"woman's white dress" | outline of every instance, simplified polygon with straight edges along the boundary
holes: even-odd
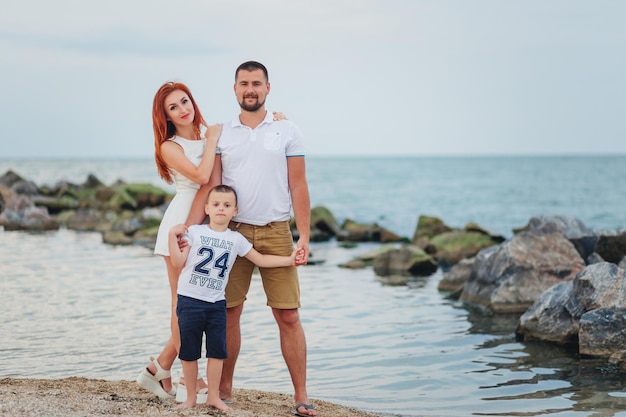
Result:
[[[159,227],[154,252],[156,254],[165,256],[169,256],[168,241],[168,235],[170,228],[177,224],[185,223],[189,214],[195,196],[200,185],[196,183],[172,169],[176,191],[174,198],[172,199],[165,212]],[[194,165],[198,166],[201,161],[205,147],[206,139],[195,140],[191,140],[176,136],[168,140],[171,140],[180,145],[183,149],[185,155]]]

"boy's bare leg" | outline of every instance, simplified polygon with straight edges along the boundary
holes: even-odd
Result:
[[[183,370],[183,374],[186,382],[185,387],[187,391],[187,397],[185,401],[178,406],[178,408],[191,408],[195,406],[197,399],[196,390],[196,386],[198,374],[198,361],[185,361],[181,360]]]
[[[221,400],[232,400],[233,379],[236,362],[240,351],[241,343],[240,319],[243,309],[243,304],[240,305],[231,308],[227,308],[227,327],[226,336],[228,359],[224,360],[222,373],[219,388]]]
[[[219,387],[223,363],[223,359],[208,358],[207,365],[207,376],[208,388],[207,405],[222,411],[230,411],[231,409],[224,403],[220,397]]]
[[[205,378],[200,377],[200,373],[198,370],[198,375],[196,387],[197,393],[199,393],[203,389],[208,388],[207,384],[204,379]],[[186,385],[185,382],[184,375],[180,378],[179,383],[182,385]]]

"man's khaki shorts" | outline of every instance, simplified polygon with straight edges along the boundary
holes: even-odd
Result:
[[[256,226],[244,223],[230,222],[229,229],[240,232],[252,243],[254,247],[259,253],[286,256],[290,256],[294,249],[293,239],[288,221],[274,222],[264,226]],[[278,309],[291,309],[300,308],[300,293],[298,276],[296,267],[264,268],[259,268],[268,306]],[[238,257],[230,273],[226,291],[227,308],[234,307],[243,303],[246,299],[255,265],[244,257]]]

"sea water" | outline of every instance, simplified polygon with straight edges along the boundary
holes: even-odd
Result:
[[[324,262],[300,268],[303,307],[300,312],[308,342],[308,386],[310,396],[390,416],[459,416],[482,415],[535,416],[626,416],[623,373],[605,360],[579,358],[576,353],[552,344],[517,341],[514,335],[518,315],[490,315],[451,299],[436,289],[443,272],[411,280],[406,287],[385,286],[370,269],[346,270],[336,266],[378,246],[369,242],[348,250],[333,241],[311,245],[313,258]],[[0,318],[0,377],[62,378],[72,376],[133,380],[151,355],[156,355],[168,337],[169,291],[163,261],[144,247],[117,247],[104,244],[98,233],[61,230],[43,233],[0,232],[0,290],[3,312]],[[495,233],[510,237],[514,228],[523,227],[531,216],[549,214],[576,217],[595,230],[620,229],[626,226],[626,197],[619,189],[626,172],[626,156],[587,157],[381,158],[308,158],[307,168],[312,204],[329,207],[340,223],[346,219],[377,224],[411,238],[419,215],[435,215],[454,228],[474,221]],[[280,351],[277,330],[256,275],[242,316],[243,345],[234,383],[239,387],[289,393],[293,390]],[[108,185],[119,179],[129,182],[148,182],[171,189],[158,178],[152,160],[0,160],[0,175],[10,169],[39,185],[68,181],[82,184],[91,173]],[[174,368],[175,379],[180,371],[178,363]]]

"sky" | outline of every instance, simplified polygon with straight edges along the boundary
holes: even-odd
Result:
[[[0,0],[0,122],[0,158],[152,157],[154,151],[151,115],[152,98],[164,81],[181,81],[188,85],[208,122],[224,122],[236,116],[239,110],[233,90],[235,68],[244,61],[257,59],[268,67],[271,86],[267,109],[283,111],[303,131],[308,156],[395,156],[609,154],[626,154],[626,0],[318,0],[306,2],[287,0],[185,0],[97,0]]]

